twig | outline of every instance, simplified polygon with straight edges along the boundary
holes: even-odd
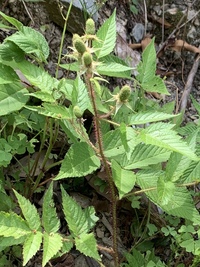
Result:
[[[199,55],[198,55],[194,62],[187,79],[184,89],[183,94],[181,98],[179,106],[180,106],[180,112],[185,110],[187,106],[187,102],[192,89],[192,85],[193,83],[194,77],[198,69],[199,63]]]
[[[26,5],[24,1],[22,0],[22,2],[27,13],[33,24],[34,26],[35,24],[35,22],[33,18]]]
[[[148,23],[147,16],[147,10],[146,1],[144,0],[144,12],[145,20],[145,24],[144,28],[145,28],[144,36],[146,36],[147,28],[147,21]]]

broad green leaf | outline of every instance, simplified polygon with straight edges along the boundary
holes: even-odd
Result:
[[[98,50],[95,53],[98,59],[103,57],[109,54],[113,51],[115,45],[116,39],[116,24],[115,20],[116,14],[116,10],[114,10],[113,14],[109,17],[99,29],[96,34],[99,39],[98,41],[93,41],[93,47]]]
[[[52,182],[49,187],[44,196],[42,210],[42,221],[44,229],[48,234],[57,232],[60,226],[60,222],[57,215],[54,202],[53,199],[53,182]]]
[[[22,244],[24,243],[27,236],[25,235],[23,236],[18,237],[20,238],[13,238],[13,236],[6,237],[0,236],[0,252],[4,250],[5,248],[10,247],[16,245]]]
[[[75,241],[76,249],[78,250],[85,255],[93,258],[97,260],[101,260],[101,259],[98,253],[97,248],[97,243],[93,233],[88,234],[86,233],[82,233],[79,237],[75,237]]]
[[[151,42],[145,49],[142,55],[142,61],[139,63],[137,68],[138,74],[136,78],[140,83],[143,89],[147,91],[161,93],[169,95],[163,80],[158,76],[155,75],[156,67],[156,53],[154,43],[154,37]]]
[[[169,181],[175,182],[176,181],[180,178],[190,165],[192,161],[189,157],[183,155],[175,152],[173,152],[170,157],[168,163],[167,161],[166,170],[166,179]],[[192,151],[196,151],[195,150],[197,135],[198,132],[195,132],[192,136],[184,140],[188,142],[188,144]],[[195,164],[199,164],[197,163],[195,162]],[[200,175],[200,172],[199,173]]]
[[[130,158],[127,158],[125,154],[123,157],[122,157],[120,162],[122,167],[126,169],[132,169],[141,168],[158,163],[167,161],[170,156],[171,152],[168,150],[167,149],[151,145],[146,145],[142,143],[141,143],[137,145],[133,151],[130,156]]]
[[[192,100],[192,103],[197,111],[199,116],[200,116],[200,105],[192,95],[190,96]]]
[[[42,91],[46,92],[50,92],[49,93],[53,91],[53,89],[56,89],[59,83],[59,81],[50,75],[50,74],[40,67],[37,66],[28,61],[24,61],[22,62],[17,64],[17,67],[32,85],[38,88]]]
[[[119,128],[120,132],[121,140],[125,150],[127,153],[129,150],[127,136],[127,129],[129,128],[127,128],[125,123],[121,123]]]
[[[5,42],[7,43],[0,44],[0,62],[11,67],[15,69],[17,69],[17,64],[22,61],[24,61],[24,53],[18,46],[11,42]]]
[[[64,69],[71,71],[73,71],[78,72],[80,69],[80,64],[79,66],[78,62],[72,62],[74,63],[64,64],[60,64],[59,66]]]
[[[160,203],[159,198],[157,191],[157,184],[159,177],[161,177],[165,174],[161,171],[144,170],[140,171],[136,174],[137,178],[136,180],[137,184],[142,188],[140,189],[146,190],[145,194],[147,195],[150,200],[162,209],[162,210],[171,215],[176,216],[187,219],[195,223],[195,224],[199,224],[200,216],[196,208],[189,191],[185,188],[176,186],[174,193],[168,201],[167,204]]]
[[[17,84],[4,84],[6,85],[1,84],[0,87],[0,116],[6,115],[12,112],[20,110],[23,106],[24,107],[29,98],[27,95],[24,94],[28,93],[27,89],[23,88],[22,87],[20,83],[15,83]]]
[[[29,234],[32,232],[28,225],[26,221],[16,214],[14,213],[10,213],[0,212],[0,236],[18,238]]]
[[[144,124],[152,122],[156,122],[159,121],[173,118],[177,116],[178,115],[174,115],[161,112],[156,112],[157,111],[153,112],[142,112],[135,114],[130,115],[129,118],[128,124],[131,125],[137,125]]]
[[[19,78],[15,72],[11,67],[4,65],[0,63],[0,74],[1,72],[0,80],[0,84],[8,84],[12,83],[19,82]]]
[[[151,125],[147,128],[142,130],[139,135],[142,141],[146,143],[146,144],[150,144],[164,148],[177,152],[186,156],[194,160],[198,160],[198,158],[188,145],[177,134],[172,128],[175,125],[160,122],[160,123],[153,124]]]
[[[83,82],[80,77],[77,77],[74,82],[74,85],[72,93],[72,102],[73,106],[78,106],[83,113],[86,109],[87,109],[93,113],[93,109],[91,105],[91,103],[86,86]]]
[[[49,55],[49,49],[48,44],[43,35],[39,32],[29,27],[23,26],[19,32],[17,32],[6,38],[6,41],[11,41],[17,45],[21,49],[26,53],[29,54],[34,54],[40,61],[44,61],[45,62]]]
[[[135,184],[136,178],[136,176],[133,171],[130,171],[122,169],[120,165],[114,160],[111,161],[111,166],[113,178],[115,184],[118,190],[120,200],[126,193],[127,193],[131,191],[133,188]]]
[[[31,230],[39,230],[37,229],[41,226],[40,217],[35,206],[31,204],[29,200],[22,196],[14,190],[15,195],[19,203],[19,205],[26,220]]]
[[[55,99],[52,94],[52,92],[36,91],[37,92],[26,94],[29,96],[33,96],[45,102],[54,103],[55,103]]]
[[[97,71],[99,74],[108,76],[112,77],[129,78],[130,78],[130,75],[126,72],[128,72],[133,69],[133,68],[117,63],[109,62],[107,63],[103,63],[97,66]]]
[[[199,181],[200,179],[200,161],[196,162],[191,162],[191,163],[187,169],[186,169],[181,177],[180,181],[185,183],[189,183],[195,181]]]
[[[64,106],[59,106],[58,104],[52,103],[45,103],[44,102],[43,107],[29,106],[25,106],[27,109],[38,112],[40,114],[57,119],[71,119],[71,115],[69,113],[68,108],[67,108]]]
[[[13,157],[11,153],[1,150],[0,151],[0,166],[7,167],[10,163],[12,159],[12,157]]]
[[[162,205],[167,205],[170,200],[173,196],[176,189],[175,184],[170,181],[165,181],[164,176],[160,176],[157,182],[157,186],[158,200],[161,206]]]
[[[14,18],[7,15],[0,11],[0,15],[7,21],[14,26],[19,30],[21,30],[23,28],[23,24],[21,22]]]
[[[45,232],[44,231],[43,238],[43,254],[42,263],[42,267],[44,267],[47,263],[61,248],[63,244],[62,241],[62,236],[60,234],[56,233],[49,234]]]
[[[54,179],[55,180],[71,177],[81,177],[91,173],[100,167],[100,161],[97,156],[96,156],[94,151],[87,143],[83,142],[79,142],[72,145],[66,154],[58,174]]]
[[[93,228],[95,224],[98,219],[99,218],[95,216],[95,211],[93,207],[89,207],[83,210],[82,209],[80,205],[67,194],[65,190],[61,186],[62,196],[63,211],[71,233],[72,234],[76,236],[80,236],[81,234],[89,232],[91,228]]]
[[[26,266],[27,262],[35,255],[40,248],[42,241],[42,237],[44,235],[40,232],[34,232],[27,236],[27,237],[24,243],[23,248],[23,266]]]

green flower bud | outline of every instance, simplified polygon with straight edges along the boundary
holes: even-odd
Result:
[[[73,42],[77,39],[81,39],[81,37],[77,34],[73,34],[73,39],[72,37]]]
[[[82,57],[83,65],[84,63],[85,67],[90,67],[93,59],[92,60],[92,55],[88,52],[84,52],[83,56]]]
[[[122,87],[119,93],[119,100],[122,102],[126,102],[130,96],[131,92],[131,90],[130,86],[126,85]]]
[[[75,116],[80,119],[81,117],[82,119],[83,113],[80,109],[79,106],[74,106],[73,111]]]
[[[74,41],[73,40],[73,45],[80,54],[82,54],[86,51],[86,47],[84,43],[81,38],[76,37]]]
[[[90,35],[94,35],[95,33],[95,23],[93,19],[89,18],[86,22],[86,29],[85,30],[86,34]]]

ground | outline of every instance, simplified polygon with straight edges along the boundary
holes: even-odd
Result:
[[[135,35],[131,34],[134,27],[137,23],[145,24],[145,15],[148,20],[146,27],[147,32],[152,36],[155,36],[156,45],[158,50],[162,46],[161,42],[167,40],[169,35],[175,30],[173,37],[183,40],[196,47],[200,46],[200,32],[197,30],[200,24],[199,8],[200,4],[199,0],[189,3],[185,0],[165,1],[165,9],[169,11],[169,15],[165,17],[166,21],[170,26],[165,28],[165,33],[162,38],[162,24],[159,19],[162,13],[162,1],[139,1],[137,8],[139,14],[135,14],[129,9],[133,1],[127,0],[119,0],[121,1],[107,0],[99,11],[99,18],[96,25],[101,25],[104,20],[110,16],[115,7],[117,8],[117,18],[119,25],[124,24],[126,45],[123,46],[123,51],[128,49],[128,44],[135,42]],[[158,73],[166,77],[166,84],[171,96],[162,99],[166,102],[172,100],[176,101],[176,105],[177,111],[180,111],[183,92],[191,86],[191,92],[197,101],[200,102],[200,87],[199,83],[200,77],[200,71],[198,68],[193,78],[188,79],[192,67],[196,60],[196,54],[188,50],[179,52],[173,51],[167,51],[164,47],[162,56],[158,60]],[[16,18],[28,26],[31,26],[43,33],[50,47],[50,54],[47,69],[53,76],[55,73],[56,65],[62,33],[62,29],[49,19],[48,15],[43,7],[39,4],[20,1],[11,1],[5,0],[2,5],[1,10],[7,14]],[[80,185],[73,184],[74,192],[70,193],[83,206],[89,203],[95,206],[100,218],[95,231],[99,243],[109,247],[112,230],[109,215],[109,203],[105,195],[95,191],[94,186],[89,188],[87,182]],[[120,250],[128,250],[136,240],[134,240],[129,230],[133,215],[133,212],[129,203],[121,202],[120,204],[118,216],[119,239],[121,243]],[[76,251],[72,251],[72,253],[56,260],[52,261],[51,266],[58,266],[56,267],[69,266],[81,267],[98,266],[90,259],[79,255]],[[185,109],[185,122],[196,120],[196,115],[194,109],[189,98],[187,98]],[[186,18],[181,25],[185,23],[184,27],[176,28],[181,17],[176,8],[180,11],[184,11],[186,15],[191,14],[198,14],[195,16]],[[107,251],[102,251],[105,266],[109,267],[113,266],[112,259]],[[68,53],[68,48],[71,44],[72,33],[66,33],[63,53]],[[157,245],[157,253],[161,255],[163,260],[169,256],[170,250]],[[154,213],[152,217],[152,222],[156,224],[163,224],[158,213]],[[39,267],[40,255],[26,266],[35,266]],[[142,51],[139,50],[135,52],[132,64],[135,64]],[[120,79],[112,81],[112,87],[125,83]],[[184,264],[189,267],[191,255],[186,254]],[[8,32],[0,31],[0,41],[2,42]],[[59,69],[59,78],[66,77],[67,73]],[[145,215],[145,202],[144,207],[141,211],[144,214],[137,214],[141,217]],[[154,241],[159,244],[159,237]],[[176,14],[170,16],[170,11]],[[116,49],[116,54],[120,51]],[[87,177],[88,181],[92,177]],[[122,228],[124,232],[119,232]]]

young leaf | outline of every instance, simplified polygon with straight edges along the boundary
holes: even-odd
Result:
[[[192,103],[197,111],[199,116],[200,116],[200,105],[195,99],[192,95],[190,96],[192,100]]]
[[[113,51],[115,45],[116,39],[116,24],[115,19],[116,15],[116,11],[115,9],[112,15],[111,15],[99,29],[96,35],[101,40],[94,40],[93,43],[93,47],[98,50],[95,53],[98,59],[103,57],[109,54]]]
[[[53,199],[53,182],[52,182],[49,187],[44,196],[43,202],[42,215],[42,221],[44,229],[48,234],[57,232],[60,226],[60,222],[57,215],[54,202]]]
[[[91,173],[100,167],[100,161],[97,156],[96,156],[94,151],[87,143],[83,142],[78,142],[80,143],[73,144],[68,151],[64,159],[59,172],[57,176],[53,179],[56,180],[71,177],[81,177],[83,176]]]
[[[35,54],[38,59],[45,62],[47,58],[49,55],[49,49],[48,44],[43,35],[39,32],[29,27],[23,26],[19,32],[17,32],[6,38],[6,41],[11,41],[17,45],[21,49],[26,53],[29,54]]]
[[[21,22],[14,18],[4,14],[4,13],[0,11],[0,15],[11,24],[17,28],[19,30],[21,30],[23,28],[23,24]]]
[[[93,258],[100,261],[101,259],[98,253],[97,248],[97,243],[93,233],[88,233],[90,234],[84,233],[82,233],[79,237],[75,237],[75,241],[76,249],[78,250],[85,255]]]
[[[29,200],[22,196],[14,190],[15,196],[16,196],[19,203],[19,205],[26,220],[31,230],[38,230],[41,224],[39,215],[35,206],[31,204]]]
[[[172,130],[173,125],[172,124],[162,123],[151,124],[148,128],[142,130],[139,135],[142,141],[146,143],[146,144],[150,144],[164,148],[177,152],[186,156],[189,157],[194,160],[198,160],[198,158],[195,154],[186,143],[182,140],[180,136],[178,136],[176,132]]]
[[[168,114],[166,113],[160,112],[154,111],[156,112],[142,112],[130,115],[129,118],[128,124],[131,125],[137,125],[144,124],[152,122],[155,122],[172,118],[176,117],[177,115]]]
[[[14,83],[12,84],[4,84],[6,85],[1,84],[0,87],[0,108],[1,106],[0,112],[0,116],[6,115],[10,113],[21,109],[25,105],[29,98],[26,94],[27,93],[28,93],[27,89],[23,88],[21,84],[19,83]]]
[[[40,248],[42,241],[42,233],[40,232],[34,232],[27,236],[27,237],[24,243],[23,248],[23,266],[25,266],[29,260],[33,257]]]
[[[76,201],[71,198],[61,186],[62,197],[63,209],[64,214],[70,230],[73,235],[78,236],[82,234],[82,233],[86,233],[89,232],[92,227],[94,227],[95,223],[98,219],[99,218],[95,216],[95,211],[93,207],[89,207],[83,210],[82,209],[76,202]]]
[[[10,213],[0,212],[0,236],[18,238],[29,234],[32,232],[28,225],[26,221],[21,218],[21,217],[14,213]]]
[[[97,71],[99,74],[108,76],[112,77],[129,78],[130,78],[130,75],[127,75],[127,71],[128,72],[133,69],[133,68],[117,63],[107,62],[109,63],[103,63],[97,66]]]
[[[135,185],[136,177],[133,171],[129,171],[122,169],[120,165],[114,160],[111,161],[111,166],[113,177],[114,182],[118,190],[120,200],[126,193],[127,193],[131,191]]]
[[[140,143],[140,144],[136,146],[132,153],[131,152],[130,158],[127,158],[125,154],[123,157],[122,157],[120,162],[122,167],[125,169],[132,169],[141,168],[158,163],[167,161],[170,156],[171,152],[169,150],[155,146],[150,145],[146,145],[142,143]]]
[[[44,231],[43,238],[43,254],[42,263],[42,267],[44,267],[47,263],[61,248],[63,244],[62,241],[62,236],[60,234],[56,233],[49,234],[45,232]]]
[[[160,176],[157,182],[157,186],[158,200],[161,206],[162,205],[167,205],[172,197],[173,197],[174,193],[176,189],[175,184],[170,181],[165,181],[164,176]]]

